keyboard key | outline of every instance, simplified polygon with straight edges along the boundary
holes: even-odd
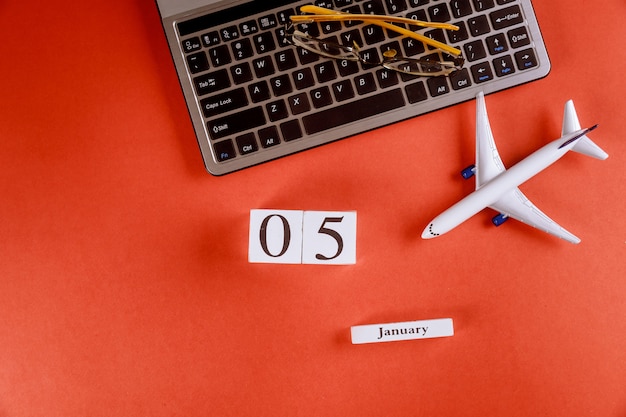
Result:
[[[523,26],[518,28],[510,30],[507,34],[510,43],[513,48],[517,48],[531,44],[530,43],[530,38],[526,27]]]
[[[226,69],[222,69],[194,78],[194,83],[196,90],[197,95],[200,96],[216,92],[223,89],[230,87],[231,83]]]
[[[376,85],[374,77],[371,73],[367,73],[359,75],[355,79],[355,83],[356,89],[359,95],[364,95],[376,91]]]
[[[466,59],[471,62],[483,59],[487,56],[483,43],[479,40],[477,40],[464,45],[465,55]]]
[[[296,60],[295,53],[293,49],[286,49],[286,50],[278,52],[274,55],[278,70],[281,71],[286,71],[294,68],[298,65]]]
[[[345,32],[340,35],[340,44],[347,46],[351,46],[355,43],[360,46],[364,45],[364,43],[360,31],[357,29]]]
[[[216,158],[219,162],[223,162],[227,160],[235,158],[236,154],[235,149],[231,140],[227,140],[215,144],[214,147]]]
[[[441,29],[435,29],[425,32],[424,34],[431,39],[438,41],[442,43],[446,43],[445,35],[443,30]],[[429,45],[428,44],[428,49],[431,50],[438,49],[434,47]]]
[[[336,7],[342,8],[345,7],[350,6],[353,2],[355,0],[335,0]]]
[[[508,55],[497,59],[493,60],[493,64],[497,77],[501,77],[515,73],[515,68],[513,63],[513,59]]]
[[[345,12],[352,14],[361,14],[361,9],[359,5],[355,4],[353,5],[348,7],[342,10]],[[359,24],[359,22],[357,21],[347,21],[343,23],[348,27],[355,26]],[[337,3],[342,2],[350,2],[350,3],[354,0],[336,0]],[[338,3],[337,7],[341,7]],[[361,0],[357,0],[355,1],[359,1]]]
[[[369,25],[363,28],[363,38],[365,45],[369,45],[377,43],[382,42],[387,38],[384,31],[381,27],[373,25]],[[359,45],[362,46],[364,45]]]
[[[402,40],[402,46],[404,53],[406,57],[410,57],[421,54],[425,52],[425,48],[423,43],[411,38],[405,37]]]
[[[337,74],[335,68],[334,61],[326,61],[319,64],[315,65],[314,70],[318,83],[325,83],[333,80],[337,78]]]
[[[384,69],[384,68],[377,71],[376,74],[377,79],[380,86],[383,89],[389,88],[398,84],[399,82],[398,72],[392,70]]]
[[[266,77],[275,73],[275,68],[272,60],[270,56],[266,56],[254,60],[252,64],[257,78],[262,78]]]
[[[428,97],[424,83],[421,81],[414,83],[407,86],[405,88],[409,102],[412,104],[426,100]]]
[[[229,42],[235,40],[239,38],[239,32],[237,26],[230,26],[221,30],[221,36],[223,41],[225,42]]]
[[[350,80],[344,80],[333,84],[332,89],[334,95],[337,102],[344,101],[353,98],[355,94]]]
[[[441,23],[450,21],[451,19],[450,13],[445,3],[442,3],[437,5],[429,7],[428,12],[431,22],[439,22]]]
[[[328,106],[333,103],[332,97],[329,88],[325,86],[318,88],[311,91],[311,101],[314,107],[317,109]]]
[[[276,16],[272,14],[263,17],[258,20],[261,30],[265,30],[273,28],[277,26],[278,22]]]
[[[488,62],[482,62],[471,67],[472,76],[476,84],[483,83],[489,81],[493,79],[493,73],[490,66]]]
[[[309,51],[303,48],[297,48],[297,54],[301,65],[307,65],[311,63],[315,62],[322,58],[317,54]]]
[[[280,96],[288,94],[292,92],[293,90],[290,79],[288,74],[283,74],[279,76],[271,79],[270,83],[274,96]]]
[[[379,2],[375,0],[370,0],[363,3],[363,12],[366,14],[370,14],[385,15],[386,13],[382,4],[382,3]]]
[[[198,37],[194,37],[186,40],[182,42],[182,46],[183,52],[188,53],[196,51],[201,49],[202,47],[200,40]]]
[[[266,108],[270,121],[273,122],[283,119],[289,116],[286,105],[283,99],[266,104]]]
[[[290,107],[292,115],[296,115],[307,112],[311,109],[311,106],[306,93],[301,93],[294,96],[290,97],[288,100]]]
[[[400,89],[394,89],[355,101],[343,104],[333,108],[304,116],[303,121],[305,131],[309,134],[313,134],[361,120],[369,117],[387,112],[404,106],[405,102]]]
[[[247,95],[243,87],[238,89],[219,94],[202,100],[200,103],[205,117],[207,118],[246,106],[248,103]]]
[[[463,70],[457,71],[450,75],[450,82],[453,89],[457,91],[468,87],[472,85],[468,69],[466,68],[461,69]]]
[[[422,21],[428,21],[428,18],[427,14],[425,10],[421,9],[422,10],[419,10],[408,13],[406,17],[410,19]],[[420,30],[420,26],[413,26],[408,29],[415,31],[416,31]],[[430,0],[426,0],[427,3]]]
[[[207,125],[211,138],[215,140],[229,136],[261,126],[266,123],[266,119],[262,107],[254,107],[242,111],[209,121]]]
[[[322,8],[332,9],[334,7],[332,1],[330,0],[316,0],[315,3],[316,6]]]
[[[267,148],[278,145],[281,142],[279,137],[277,128],[274,126],[270,126],[259,131],[259,140],[263,148]]]
[[[256,103],[268,100],[271,96],[270,90],[268,85],[266,81],[261,81],[250,85],[248,88],[252,101],[252,102]]]
[[[508,46],[507,44],[505,35],[501,33],[494,35],[486,38],[487,47],[491,55],[495,55],[499,54],[508,50]]]
[[[395,14],[403,12],[407,10],[407,5],[405,0],[386,0],[387,8],[390,14]]]
[[[283,48],[284,48],[288,47],[292,49],[291,44],[288,40],[288,36],[286,33],[286,26],[281,26],[283,27],[278,28],[275,32],[276,39],[278,40],[278,47]]]
[[[272,51],[276,49],[276,45],[273,36],[271,32],[265,32],[254,36],[254,43],[258,54],[263,54]]]
[[[381,60],[378,48],[370,48],[365,50],[361,50],[361,56],[365,62],[379,63]],[[365,70],[373,68],[378,66],[378,64],[362,64],[362,68]]]
[[[472,8],[469,0],[453,0],[450,4],[453,16],[458,19],[466,16],[472,14]]]
[[[233,54],[236,60],[240,60],[245,59],[251,57],[254,53],[250,40],[246,38],[236,41],[231,44]]]
[[[474,18],[468,19],[468,23],[470,34],[476,37],[490,32],[490,28],[488,20],[486,16],[482,15]]]
[[[298,120],[291,120],[281,124],[280,127],[283,138],[286,141],[290,141],[298,139],[303,136],[301,127]]]
[[[232,60],[229,50],[227,45],[223,45],[215,47],[209,50],[209,56],[213,65],[213,66],[217,67],[229,64]]]
[[[221,41],[219,33],[220,32],[214,31],[202,35],[202,37],[201,37],[203,45],[206,47],[209,47],[214,46],[220,43]]]
[[[356,61],[344,60],[338,60],[337,65],[339,70],[339,74],[343,77],[347,77],[354,74],[360,72],[359,65]]]
[[[450,92],[450,88],[447,81],[447,77],[432,77],[427,79],[427,83],[429,91],[432,97],[437,97],[446,94]]]
[[[400,44],[398,41],[395,41],[384,44],[380,47],[381,53],[383,53],[390,50],[395,50],[399,55],[401,50],[400,48]]]
[[[199,73],[209,69],[209,65],[208,60],[204,52],[201,52],[187,56],[187,61],[190,72],[193,74]]]
[[[515,57],[517,65],[520,70],[524,70],[532,68],[537,66],[538,62],[535,54],[532,48],[515,53]]]
[[[524,20],[519,6],[515,5],[501,10],[495,11],[490,14],[491,21],[495,30],[498,30],[522,23]]]
[[[312,71],[308,68],[303,68],[303,69],[296,71],[292,74],[292,78],[294,82],[296,90],[301,90],[313,86],[315,82]]]
[[[241,84],[252,80],[253,78],[252,72],[249,63],[241,63],[243,64],[238,64],[230,68],[231,75],[235,84]]]
[[[494,1],[492,0],[473,0],[474,6],[476,11],[479,12],[495,7]]]
[[[341,22],[324,22],[320,24],[321,29],[324,34],[328,34],[340,31],[342,29],[342,25]]]
[[[284,10],[277,13],[278,24],[283,25],[287,25],[290,21],[289,17],[296,14],[295,10],[291,9],[286,9],[288,10]]]
[[[242,36],[247,36],[255,34],[259,32],[259,27],[256,21],[252,20],[243,23],[239,25],[239,30]]]
[[[469,39],[469,34],[465,22],[459,22],[454,23],[459,27],[459,31],[446,31],[451,44],[457,44],[465,41]]]
[[[242,156],[248,154],[258,151],[258,147],[255,135],[254,133],[248,133],[243,135],[236,138],[236,141],[239,152]]]

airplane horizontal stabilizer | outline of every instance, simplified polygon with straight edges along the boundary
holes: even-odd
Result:
[[[597,159],[604,160],[608,158],[608,154],[597,145],[590,139],[586,136],[581,138],[571,150],[580,153]]]

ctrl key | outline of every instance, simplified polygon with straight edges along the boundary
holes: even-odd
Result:
[[[234,146],[231,140],[225,140],[214,144],[214,151],[218,162],[223,162],[230,159],[235,158],[236,154]]]

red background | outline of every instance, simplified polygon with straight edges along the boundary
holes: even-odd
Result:
[[[205,173],[154,4],[151,0],[63,2],[0,1],[0,117],[0,416],[448,416],[626,416],[626,252],[624,119],[626,5],[623,0],[535,0],[535,6],[553,64],[552,73],[543,80],[486,97],[492,125],[503,161],[509,166],[559,135],[564,102],[574,98],[582,125],[601,124],[591,137],[611,155],[605,162],[572,153],[520,188],[544,211],[583,240],[576,246],[513,221],[498,229],[489,226],[492,213],[482,212],[442,238],[424,242],[419,236],[429,220],[473,189],[473,181],[462,182],[457,173],[474,159],[474,102],[467,103],[220,178]],[[249,210],[257,208],[358,211],[357,265],[352,266],[262,265],[247,263]],[[454,318],[456,335],[451,338],[355,346],[350,344],[351,325],[439,318]]]

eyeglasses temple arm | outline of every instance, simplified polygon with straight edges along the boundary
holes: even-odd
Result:
[[[460,56],[462,51],[451,46],[415,32],[410,31],[387,22],[392,19],[389,17],[362,15],[353,15],[346,13],[338,12],[328,9],[311,5],[307,5],[300,8],[301,11],[307,13],[315,13],[323,15],[334,20],[361,20],[367,23],[373,24],[401,34],[408,37],[418,40],[426,44],[439,49],[456,56]],[[317,16],[291,16],[291,20],[295,22],[299,20],[304,21]],[[422,26],[434,27],[435,25],[423,25]],[[323,18],[314,20],[325,20]],[[410,23],[415,24],[415,22]],[[428,22],[423,22],[427,24]]]
[[[429,28],[436,28],[456,31],[460,29],[459,26],[447,23],[431,22],[394,16],[388,16],[368,14],[353,14],[310,5],[301,6],[300,11],[304,13],[310,13],[316,15],[298,15],[290,16],[292,21],[309,21],[313,20],[317,21],[334,20],[340,21],[351,20],[361,20],[366,19],[374,21],[385,21]]]

